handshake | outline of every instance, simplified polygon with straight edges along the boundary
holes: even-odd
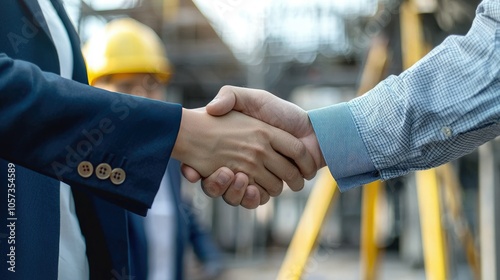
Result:
[[[182,118],[178,135],[172,153],[172,157],[182,162],[182,173],[191,183],[202,179],[202,189],[210,197],[222,196],[227,203],[234,206],[239,205],[250,209],[266,203],[273,196],[278,196],[283,188],[283,180],[294,192],[303,189],[304,179],[313,179],[317,170],[326,165],[315,134],[307,113],[297,106],[262,90],[225,86],[219,92],[215,99],[204,108],[194,109],[183,109]]]

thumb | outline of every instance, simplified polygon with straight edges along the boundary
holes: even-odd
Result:
[[[230,86],[223,86],[219,91],[216,97],[206,106],[206,110],[208,114],[215,116],[221,116],[226,114],[231,111],[234,107],[236,103],[236,98],[235,94]]]
[[[181,172],[183,175],[188,181],[192,183],[196,183],[198,181],[202,178],[200,174],[195,170],[191,167],[185,164],[181,164]]]

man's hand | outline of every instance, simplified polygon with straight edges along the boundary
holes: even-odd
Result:
[[[200,174],[205,177],[216,172],[218,167],[226,167],[232,172],[237,173],[235,183],[224,198],[231,205],[242,205],[242,197],[248,183],[256,187],[259,193],[254,195],[265,201],[269,200],[269,195],[276,196],[281,193],[284,180],[294,190],[303,189],[304,183],[301,171],[310,168],[314,161],[302,142],[295,137],[284,131],[253,118],[234,111],[219,117],[215,117],[206,113],[204,109],[191,110],[183,109],[181,124],[177,139],[171,156],[192,167]],[[204,190],[209,194],[214,191],[210,189],[211,183],[207,182]],[[219,169],[219,176],[224,175]],[[249,175],[247,179],[243,174]]]
[[[273,126],[283,129],[299,139],[305,146],[309,153],[314,158],[314,162],[311,166],[300,167],[301,174],[307,179],[311,179],[315,174],[318,169],[326,165],[318,144],[317,139],[306,112],[296,105],[281,99],[264,90],[260,90],[228,86],[224,86],[212,102],[206,106],[206,110],[210,115],[219,116],[226,114],[232,110],[238,111],[263,121]],[[232,174],[226,170],[224,171],[218,170],[219,173],[203,179],[202,184],[203,191],[211,196],[218,196],[222,195],[231,200],[239,200],[247,204],[253,206],[256,199],[254,198],[256,186],[251,185],[246,188],[246,192],[235,192],[234,190],[236,185],[244,185],[246,179],[244,174]],[[184,165],[182,169],[183,174],[189,181],[194,182],[198,181],[201,177],[199,174],[188,166]],[[230,179],[221,184],[219,179],[220,172]],[[244,197],[234,198],[237,195],[244,195]],[[261,204],[266,201],[261,199]],[[258,193],[262,195],[262,190]]]
[[[303,142],[314,160],[316,166],[309,166],[306,171],[301,169],[302,173],[306,179],[312,179],[315,175],[317,170],[327,165],[323,157],[313,128],[306,112],[298,106],[290,102],[284,100],[264,90],[246,88],[230,86],[223,86],[213,101],[206,106],[206,112],[217,117],[226,114],[232,110],[238,111],[267,123],[288,132]]]
[[[258,187],[253,185],[248,185],[248,176],[240,172],[235,174],[228,167],[222,167],[202,181],[202,189],[205,193],[207,195],[211,197],[218,197],[223,196],[223,198],[226,202],[231,201],[241,201],[240,205],[246,208],[251,209],[258,207],[261,204],[267,203],[270,195],[264,195],[261,201],[260,191]],[[181,170],[183,174],[190,182],[194,183],[201,179],[201,175],[192,168],[184,164],[181,165]]]

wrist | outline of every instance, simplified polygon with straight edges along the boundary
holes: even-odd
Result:
[[[214,140],[213,133],[211,133],[212,124],[205,111],[204,108],[194,109],[187,109],[183,108],[180,126],[178,135],[172,151],[171,157],[193,168],[202,176],[206,176],[211,173],[207,173],[211,167],[208,163],[210,162],[210,158],[213,153],[212,148]]]
[[[189,141],[191,132],[190,128],[193,116],[192,117],[192,112],[188,109],[182,108],[182,113],[180,125],[178,133],[172,152],[171,157],[180,161],[181,162],[186,162],[186,156],[189,150],[188,145],[189,147]]]

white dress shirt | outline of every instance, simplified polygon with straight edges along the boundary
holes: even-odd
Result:
[[[78,219],[76,215],[74,201],[70,186],[61,182],[60,185],[60,230],[59,249],[58,272],[58,279],[85,280],[89,279],[89,271],[88,260],[86,254],[86,244],[80,228]],[[60,76],[71,80],[73,72],[73,54],[69,37],[67,31],[50,0],[38,0],[49,29],[52,39],[57,51],[60,68]]]
[[[172,190],[169,181],[168,172],[166,172],[161,182],[159,190],[145,220],[145,231],[148,242],[148,280],[157,280],[174,279],[175,262],[174,258],[176,245],[175,240],[176,225],[175,204]]]

